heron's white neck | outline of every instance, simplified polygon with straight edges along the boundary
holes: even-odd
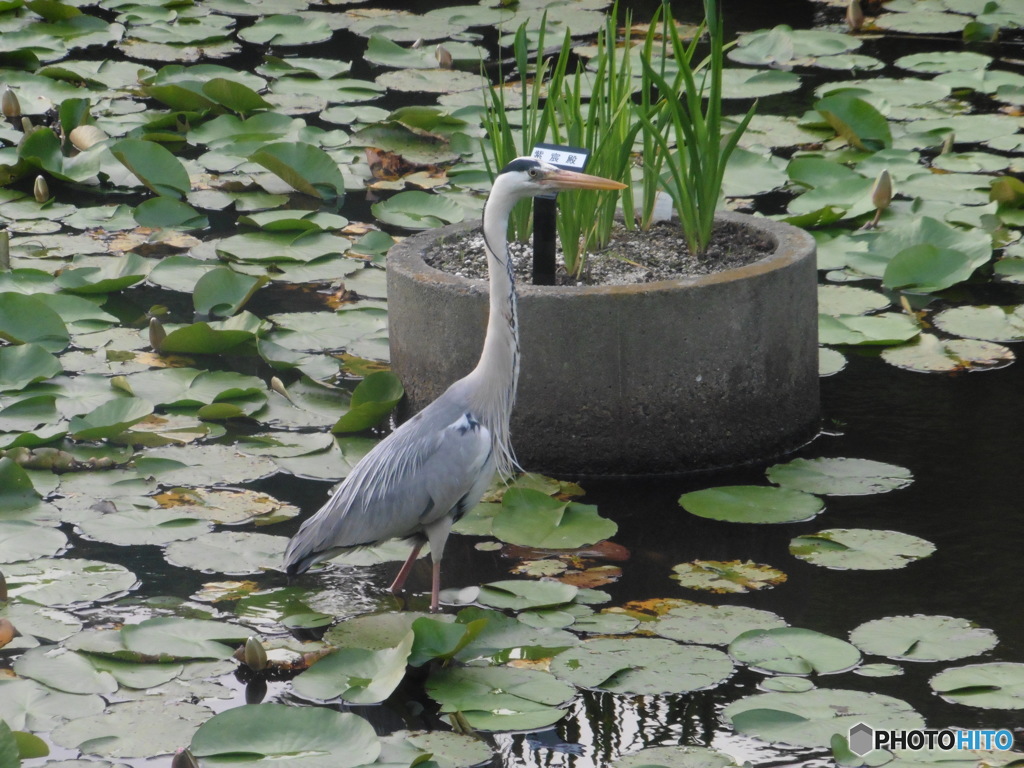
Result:
[[[517,201],[510,196],[492,193],[485,207],[483,218],[483,231],[488,259],[489,277],[489,315],[486,335],[480,359],[471,375],[480,385],[474,388],[474,406],[485,426],[491,431],[496,465],[501,477],[510,477],[517,467],[510,439],[509,421],[515,397],[518,378],[520,357],[516,291],[507,244],[508,219],[512,208]]]

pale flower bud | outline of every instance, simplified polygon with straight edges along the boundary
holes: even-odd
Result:
[[[947,154],[952,152],[955,144],[955,132],[951,132],[947,134],[940,148],[940,154]]]
[[[244,648],[244,663],[251,669],[258,672],[264,670],[267,666],[267,654],[261,642],[254,636],[250,636],[246,641]]]
[[[450,52],[441,45],[439,44],[435,49],[435,56],[441,69],[453,69],[453,58]]]
[[[0,96],[0,112],[7,118],[16,118],[21,116],[21,110],[20,103],[14,91],[6,87],[1,98]]]
[[[876,210],[882,210],[887,209],[892,199],[893,191],[891,176],[889,172],[886,168],[879,175],[872,190],[872,203]]]
[[[865,20],[865,15],[861,6],[860,0],[849,0],[846,10],[845,20],[849,28],[852,32],[856,32],[860,31]]]
[[[42,175],[38,175],[35,180],[33,190],[34,197],[37,203],[45,203],[50,197],[47,181]]]

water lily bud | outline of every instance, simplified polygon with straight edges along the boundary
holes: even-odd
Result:
[[[158,319],[154,317],[150,319],[149,328],[149,336],[150,346],[156,351],[160,351],[160,348],[167,334],[164,328]]]
[[[410,47],[413,49],[418,49],[423,46],[425,42],[423,38],[419,38],[415,41],[414,41]]]
[[[267,654],[261,642],[254,636],[250,636],[245,643],[243,660],[246,665],[254,671],[263,671],[267,666]]]
[[[33,190],[34,197],[37,203],[45,203],[50,197],[48,186],[45,178],[41,175],[36,177]]]
[[[872,202],[876,210],[883,210],[887,208],[891,202],[893,191],[891,176],[886,168],[879,175],[874,185],[872,192]]]
[[[0,229],[0,270],[11,270],[10,253],[10,239],[8,231],[5,229]]]
[[[20,103],[14,91],[7,87],[0,98],[0,112],[4,117],[13,119],[21,116],[21,110]]]
[[[107,134],[95,125],[80,125],[72,130],[69,134],[69,139],[74,147],[81,151],[84,151],[108,138]]]
[[[951,132],[947,134],[940,148],[940,154],[947,154],[952,152],[955,144],[955,132]]]
[[[8,598],[8,592],[7,583],[5,578],[2,572],[0,572],[0,602],[6,602]]]
[[[849,28],[852,32],[856,32],[860,31],[865,20],[865,15],[861,5],[860,0],[849,0],[846,10],[845,20]]]
[[[28,117],[22,115],[21,120],[21,124],[23,133],[27,135],[33,131],[34,127],[31,121]]]
[[[172,759],[171,768],[199,768],[199,764],[188,748],[182,748],[177,751]]]
[[[453,69],[453,58],[450,52],[441,45],[439,44],[435,49],[435,57],[441,69]]]
[[[284,384],[280,378],[273,376],[270,381],[270,387],[271,389],[289,400],[292,400]]]
[[[20,636],[21,634],[8,619],[0,619],[0,649],[8,644],[16,637]]]

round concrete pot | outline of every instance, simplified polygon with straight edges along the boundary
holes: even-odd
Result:
[[[719,217],[766,232],[778,245],[773,253],[747,266],[710,275],[637,285],[573,287],[519,285],[522,369],[510,433],[517,456],[524,469],[564,475],[671,474],[727,466],[780,455],[804,444],[817,433],[819,417],[815,241],[804,231],[783,223],[727,212]],[[455,225],[411,236],[391,249],[387,258],[390,349],[393,369],[405,385],[404,417],[418,411],[475,366],[481,349],[488,315],[488,282],[454,276],[429,267],[422,258],[438,240],[462,237],[479,224]]]

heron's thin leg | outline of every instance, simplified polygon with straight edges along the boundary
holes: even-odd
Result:
[[[396,594],[401,591],[404,585],[424,543],[421,541],[415,544],[408,558],[403,565],[389,588],[390,593]]]
[[[432,554],[432,586],[430,612],[437,612],[439,608],[440,576],[440,559],[434,560]]]

